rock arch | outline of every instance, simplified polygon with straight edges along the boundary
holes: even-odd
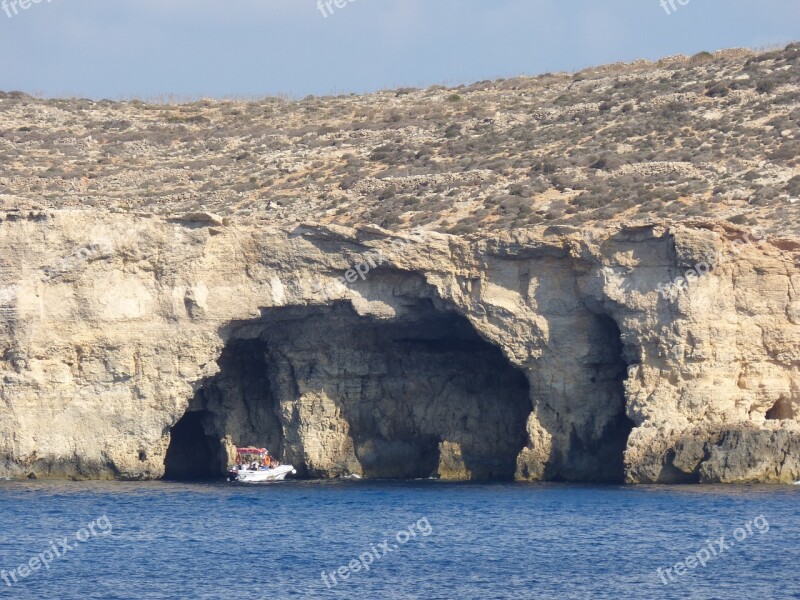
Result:
[[[187,418],[194,423],[194,437],[173,436],[167,458],[167,476],[174,475],[169,458],[186,455],[184,445],[205,447],[209,440],[230,454],[234,445],[267,446],[272,455],[295,465],[303,476],[324,477],[354,474],[372,478],[415,478],[436,476],[451,479],[513,479],[517,456],[527,441],[525,425],[531,410],[530,391],[525,374],[508,362],[499,349],[480,338],[467,319],[454,311],[438,308],[427,298],[410,302],[393,318],[363,317],[350,304],[341,302],[325,306],[264,309],[261,319],[231,324],[224,333],[227,341],[219,360],[220,372],[201,385],[179,425]],[[224,473],[216,452],[202,453],[206,473]]]

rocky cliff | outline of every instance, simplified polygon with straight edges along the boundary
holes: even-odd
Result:
[[[361,96],[149,104],[137,100],[37,99],[20,92],[0,92],[0,476],[96,478],[216,477],[223,473],[236,445],[262,445],[309,477],[338,476],[656,482],[788,482],[800,478],[800,43],[768,51],[731,50],[445,88],[387,90]]]
[[[371,226],[354,228],[306,223],[268,227],[202,213],[171,217],[88,211],[48,210],[2,214],[0,235],[0,476],[138,479],[220,475],[236,445],[260,444],[308,476],[491,478],[649,482],[790,482],[800,476],[800,244],[753,230],[712,222],[536,228],[464,237],[432,232],[398,233]]]

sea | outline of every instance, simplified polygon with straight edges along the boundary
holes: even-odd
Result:
[[[257,486],[225,483],[0,481],[0,599],[234,599],[479,599],[740,599],[800,598],[800,486],[606,486],[553,483],[446,483],[439,481],[290,481]]]

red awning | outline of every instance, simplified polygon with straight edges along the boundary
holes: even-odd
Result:
[[[246,447],[242,448],[237,448],[237,454],[267,454],[267,450],[265,448]]]

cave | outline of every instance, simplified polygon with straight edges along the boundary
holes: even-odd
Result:
[[[781,396],[766,413],[765,418],[768,420],[778,420],[795,419],[795,410],[792,401],[788,398]]]
[[[598,377],[606,380],[609,391],[610,416],[605,424],[596,447],[591,449],[595,455],[601,468],[597,473],[596,480],[603,482],[622,483],[625,479],[625,453],[630,435],[634,427],[634,422],[627,416],[625,386],[630,362],[626,356],[619,325],[610,317],[602,314],[598,320],[601,339],[605,341],[606,359],[598,365]]]
[[[587,317],[585,324],[587,333],[585,353],[581,355],[580,366],[571,374],[576,386],[574,394],[560,410],[572,415],[567,425],[559,421],[553,429],[557,434],[566,429],[566,435],[559,437],[564,445],[553,456],[545,471],[545,478],[552,481],[576,481],[600,483],[624,483],[626,470],[625,457],[629,436],[635,425],[626,412],[625,380],[633,357],[627,357],[619,326],[609,315],[595,314]]]
[[[226,343],[218,361],[220,372],[202,383],[190,403],[189,411],[173,428],[167,463],[167,475],[224,475],[225,467],[219,457],[236,446],[266,447],[274,458],[294,465],[301,477],[328,478],[355,474],[367,478],[409,479],[435,477],[463,480],[514,479],[517,457],[527,441],[526,422],[532,410],[528,380],[496,347],[481,338],[466,318],[424,299],[410,301],[389,319],[358,315],[349,304],[265,309],[258,320],[232,323],[221,332]],[[206,464],[195,471],[188,469],[187,455]]]
[[[225,455],[219,440],[207,434],[208,423],[212,415],[206,411],[196,411],[186,413],[170,430],[170,443],[165,460],[165,479],[174,480],[201,480],[214,478],[225,469]]]

